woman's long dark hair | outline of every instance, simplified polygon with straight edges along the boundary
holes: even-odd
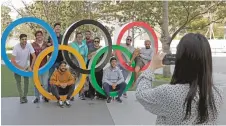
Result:
[[[172,77],[171,84],[189,84],[190,88],[184,103],[184,107],[186,103],[186,114],[184,119],[185,119],[189,118],[191,114],[191,110],[192,102],[198,91],[199,96],[198,107],[198,124],[205,122],[209,119],[209,114],[213,114],[214,117],[216,113],[216,108],[214,100],[213,93],[212,88],[213,90],[212,68],[212,55],[210,46],[208,41],[203,35],[199,34],[190,33],[186,35],[180,40],[180,41],[177,47],[175,66],[175,69]],[[207,109],[210,107],[212,113]]]

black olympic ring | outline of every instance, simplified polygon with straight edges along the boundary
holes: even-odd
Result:
[[[64,45],[68,45],[68,41],[70,36],[75,29],[82,25],[87,24],[91,24],[98,27],[99,28],[104,32],[105,41],[105,43],[107,39],[108,47],[108,51],[107,56],[104,56],[103,59],[105,60],[101,60],[100,63],[101,65],[96,68],[95,71],[96,72],[102,70],[109,61],[111,57],[112,53],[112,41],[111,36],[107,29],[99,22],[94,20],[85,19],[74,23],[70,26],[69,27],[65,32],[62,39],[62,44]],[[91,72],[91,70],[86,70],[82,69],[72,62],[72,60],[70,59],[68,51],[63,50],[62,53],[64,58],[70,67],[76,70],[80,73],[85,74],[90,74]]]

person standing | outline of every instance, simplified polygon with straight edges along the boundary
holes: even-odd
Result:
[[[213,71],[211,50],[210,45],[206,37],[200,34],[189,33],[183,36],[178,45],[177,48],[174,73],[173,74],[170,83],[161,85],[156,87],[152,84],[155,79],[155,70],[164,67],[163,60],[166,54],[164,53],[155,53],[152,59],[152,63],[150,64],[149,68],[142,72],[142,73],[137,80],[136,98],[138,101],[146,110],[155,115],[157,114],[156,125],[217,125],[220,112],[222,111],[221,107],[223,107],[223,92],[222,88],[213,81]]]
[[[89,53],[88,58],[89,59],[87,65],[88,67],[89,61],[94,55],[95,55],[97,50],[101,48],[103,46],[100,46],[100,39],[99,37],[95,37],[94,40],[94,47],[89,49]],[[95,95],[97,96],[97,99],[105,99],[106,97],[101,94],[94,89],[90,82],[89,83],[89,88],[88,93],[91,99],[94,99]],[[102,83],[103,73],[103,69],[97,72],[95,72],[95,74],[97,82],[102,89]],[[98,59],[98,64],[100,61],[103,57],[103,55]]]
[[[133,41],[131,36],[127,36],[126,41],[126,43],[123,43],[120,45],[126,48],[133,54],[133,53],[135,49],[131,44],[132,42]],[[129,71],[124,68],[121,64],[119,64],[119,68],[123,71],[122,72],[124,79],[126,79],[129,73]],[[123,55],[122,54],[124,61],[126,61],[126,58],[124,53],[122,53]],[[122,95],[126,98],[127,98],[127,94],[126,92]]]
[[[62,60],[63,62],[63,58],[62,51],[58,51],[58,55],[56,60],[53,66],[50,68],[49,73],[49,77],[48,81],[49,80],[52,74],[55,70],[57,68],[58,68],[59,65]],[[60,32],[61,32],[61,24],[59,23],[55,23],[54,26],[54,30],[57,36],[58,42],[59,46],[60,45],[62,40],[62,36]],[[46,45],[51,46],[53,45],[53,42],[50,36],[49,36],[48,40],[48,44]],[[50,93],[50,86],[48,83],[48,90]],[[48,55],[51,56],[51,54]]]
[[[36,59],[35,51],[30,43],[27,43],[27,36],[26,34],[22,34],[18,37],[20,38],[20,43],[16,44],[13,49],[11,61],[13,65],[14,65],[18,68],[25,71],[32,71],[34,63]],[[20,103],[26,103],[28,102],[27,97],[29,82],[29,77],[24,77],[24,93],[22,92],[21,85],[21,76],[15,73],[14,72],[15,81],[16,79],[17,88],[19,93],[20,99]],[[28,63],[30,54],[32,55],[32,58],[31,65]]]
[[[85,30],[85,38],[86,44],[88,48],[88,52],[90,52],[91,49],[92,51],[94,47],[94,43],[92,38],[91,40],[92,36],[91,31],[87,30],[86,32]],[[85,97],[93,99],[91,97],[91,96],[90,92],[88,91],[90,90],[88,90],[84,92],[85,96]],[[88,77],[87,77],[86,81],[86,85],[88,83],[90,86],[90,82]],[[89,58],[86,65],[87,69],[88,68]],[[92,86],[91,88],[93,89]]]
[[[94,42],[92,38],[91,40],[92,34],[91,36],[91,31],[87,30],[85,33],[85,38],[88,49],[95,47],[94,46]]]
[[[85,61],[85,63],[87,63],[88,57],[88,46],[87,48],[86,42],[87,41],[83,40],[83,36],[81,32],[77,32],[79,33],[76,33],[76,40],[69,44],[69,46],[70,46],[79,52]],[[84,90],[84,86],[79,93],[79,97],[81,100],[85,100]],[[72,68],[70,68],[71,73],[75,75],[77,79],[78,77],[79,79],[80,73]],[[79,66],[79,64],[75,56],[71,54],[71,59],[73,62],[74,63],[78,66]]]
[[[32,47],[34,48],[36,57],[38,57],[39,54],[48,47],[47,44],[47,42],[44,42],[43,32],[41,31],[36,31],[35,35],[36,39],[35,42],[32,43]],[[48,90],[48,76],[49,72],[48,71],[43,74],[39,76],[40,81],[45,90],[49,91]],[[40,100],[40,94],[37,88],[35,86],[34,90],[35,98],[33,102],[34,103],[38,103]],[[40,65],[40,68],[44,66],[47,62],[48,58],[47,60],[47,55],[42,61]],[[44,97],[43,98],[45,102],[48,102],[48,99]],[[30,58],[31,62],[32,60],[32,55]]]

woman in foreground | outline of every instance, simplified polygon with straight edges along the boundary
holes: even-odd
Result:
[[[150,67],[140,75],[137,81],[137,86],[136,97],[141,104],[145,107],[145,109],[157,116],[156,124],[172,124],[176,125],[187,124],[216,124],[217,120],[222,104],[222,92],[214,85],[212,77],[212,55],[210,46],[208,41],[202,34],[197,34],[189,33],[182,38],[179,43],[177,47],[176,57],[175,68],[170,84],[163,85],[153,88],[152,83],[154,79],[154,71],[159,68],[163,67],[162,61],[165,55],[159,53],[154,55]]]

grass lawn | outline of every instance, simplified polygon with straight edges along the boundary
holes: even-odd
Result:
[[[8,58],[11,59],[12,55],[13,54],[7,54]]]
[[[8,69],[5,65],[1,65],[1,96],[4,97],[14,97],[19,96],[19,94],[17,90],[16,82],[14,78],[14,73]],[[28,94],[29,96],[33,96],[34,95],[33,91],[34,93],[34,88],[33,88],[34,86],[32,78],[31,78],[29,82],[29,90]],[[22,87],[24,83],[23,78],[22,77],[21,81]],[[22,88],[23,90],[23,87]]]
[[[19,95],[17,89],[16,82],[14,78],[14,73],[9,70],[5,65],[1,65],[1,79],[2,77],[1,84],[2,84],[1,86],[1,90],[2,94],[1,92],[2,97],[18,97]],[[165,78],[161,75],[156,75],[156,80],[157,81],[153,82],[154,86],[158,86],[162,84],[168,83],[170,79],[171,78]],[[28,94],[29,96],[33,96],[34,94],[34,85],[33,80],[34,79],[30,78],[29,85],[29,90]],[[136,88],[133,88],[129,89],[129,91],[134,91],[135,89]],[[22,87],[24,83],[23,81],[23,77],[21,80]],[[22,89],[23,91],[23,88]]]

